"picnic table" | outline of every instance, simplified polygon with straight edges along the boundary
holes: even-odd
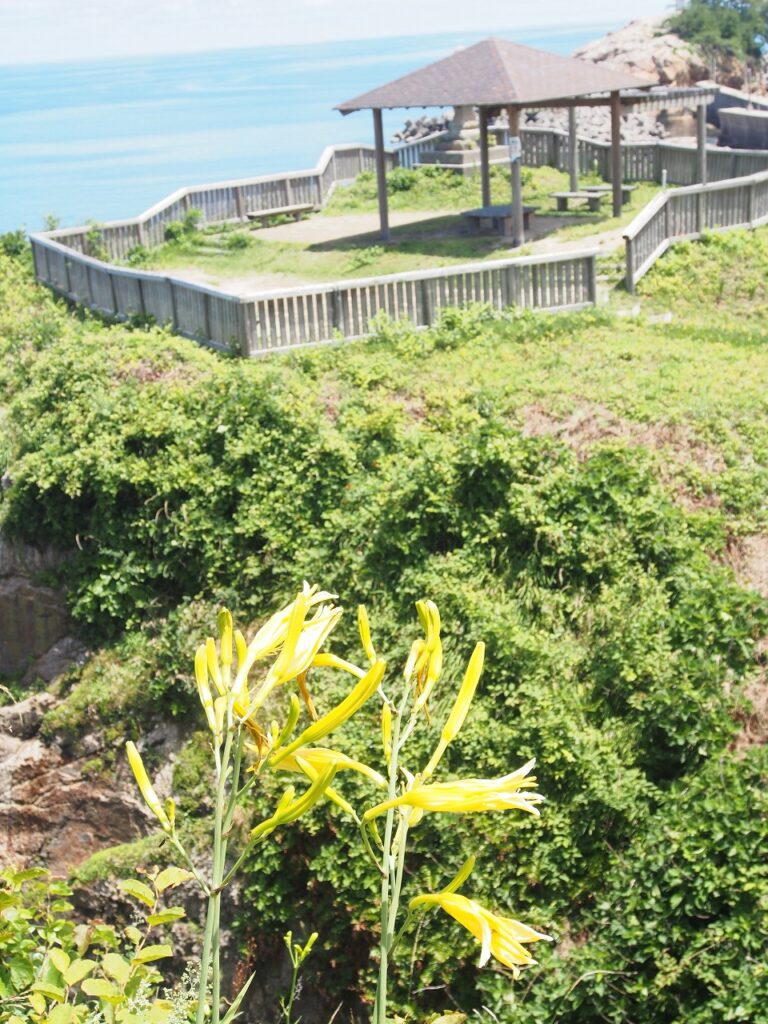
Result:
[[[476,234],[487,232],[500,233],[505,239],[513,236],[513,209],[512,204],[498,204],[478,208],[463,212],[462,216],[467,219],[471,233]],[[525,231],[530,231],[537,207],[529,205],[523,205],[523,225]]]

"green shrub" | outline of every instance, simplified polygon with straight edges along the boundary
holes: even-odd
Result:
[[[26,232],[22,229],[5,233],[0,235],[0,249],[6,256],[13,257],[17,257],[23,254],[27,250],[28,244]]]

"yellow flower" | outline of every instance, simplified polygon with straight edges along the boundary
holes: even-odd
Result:
[[[485,645],[481,641],[476,646],[472,655],[460,690],[448,719],[442,731],[440,741],[430,761],[422,774],[423,779],[433,774],[446,748],[458,733],[464,722],[477,687],[482,670],[484,661]]]
[[[290,744],[272,754],[271,763],[273,767],[302,747],[311,745],[323,738],[347,721],[369,698],[379,686],[385,667],[384,661],[377,661],[340,704],[308,727]]]
[[[425,811],[435,811],[447,813],[467,813],[516,809],[539,815],[537,805],[544,799],[539,793],[526,791],[535,786],[536,778],[528,775],[535,763],[534,758],[520,769],[501,778],[488,780],[476,779],[430,784],[424,784],[416,780],[408,791],[393,799],[380,804],[368,810],[363,817],[366,822],[384,813],[393,807],[405,805]]]
[[[441,673],[443,660],[443,654],[440,636],[440,617],[436,605],[429,600],[415,602],[419,618],[426,635],[425,639],[414,641],[405,670],[406,680],[415,675],[417,697],[414,707],[425,709],[431,692]]]
[[[432,905],[441,907],[471,933],[482,945],[480,966],[484,965],[492,955],[501,963],[510,968],[518,976],[520,967],[536,963],[530,952],[522,945],[550,939],[547,935],[539,933],[518,921],[492,913],[467,897],[456,893],[442,892],[443,893],[419,895],[410,901],[409,910]]]
[[[129,763],[141,793],[148,807],[157,818],[165,832],[172,832],[172,824],[154,789],[151,784],[138,749],[132,741],[127,741],[126,748]]]
[[[238,671],[231,690],[236,696],[246,692],[248,675],[255,662],[275,653],[286,641],[291,623],[298,624],[299,632],[308,611],[313,607],[332,599],[333,595],[305,582],[301,591],[293,601],[275,613],[270,618],[258,631],[243,653],[238,643]],[[294,646],[298,638],[298,634],[291,640]]]
[[[303,747],[295,753],[281,760],[276,766],[280,770],[302,772],[313,778],[329,765],[335,765],[336,771],[347,770],[352,770],[364,775],[376,784],[383,787],[387,784],[384,777],[366,764],[357,761],[340,752],[330,748],[315,748]]]

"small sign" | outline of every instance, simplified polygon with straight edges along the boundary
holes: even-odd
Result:
[[[522,155],[522,148],[520,136],[511,136],[509,139],[509,149],[510,161],[512,162],[520,160]]]

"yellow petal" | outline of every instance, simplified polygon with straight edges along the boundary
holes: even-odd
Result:
[[[446,748],[458,733],[464,722],[476,690],[482,671],[484,659],[485,646],[482,642],[477,644],[470,659],[460,690],[448,719],[442,731],[439,743],[423,773],[423,778],[427,778],[433,774]]]
[[[336,729],[352,716],[365,703],[378,687],[383,676],[385,665],[384,661],[377,661],[340,704],[311,725],[292,743],[275,754],[271,760],[272,766],[276,765],[284,758],[303,746],[312,745]]]

